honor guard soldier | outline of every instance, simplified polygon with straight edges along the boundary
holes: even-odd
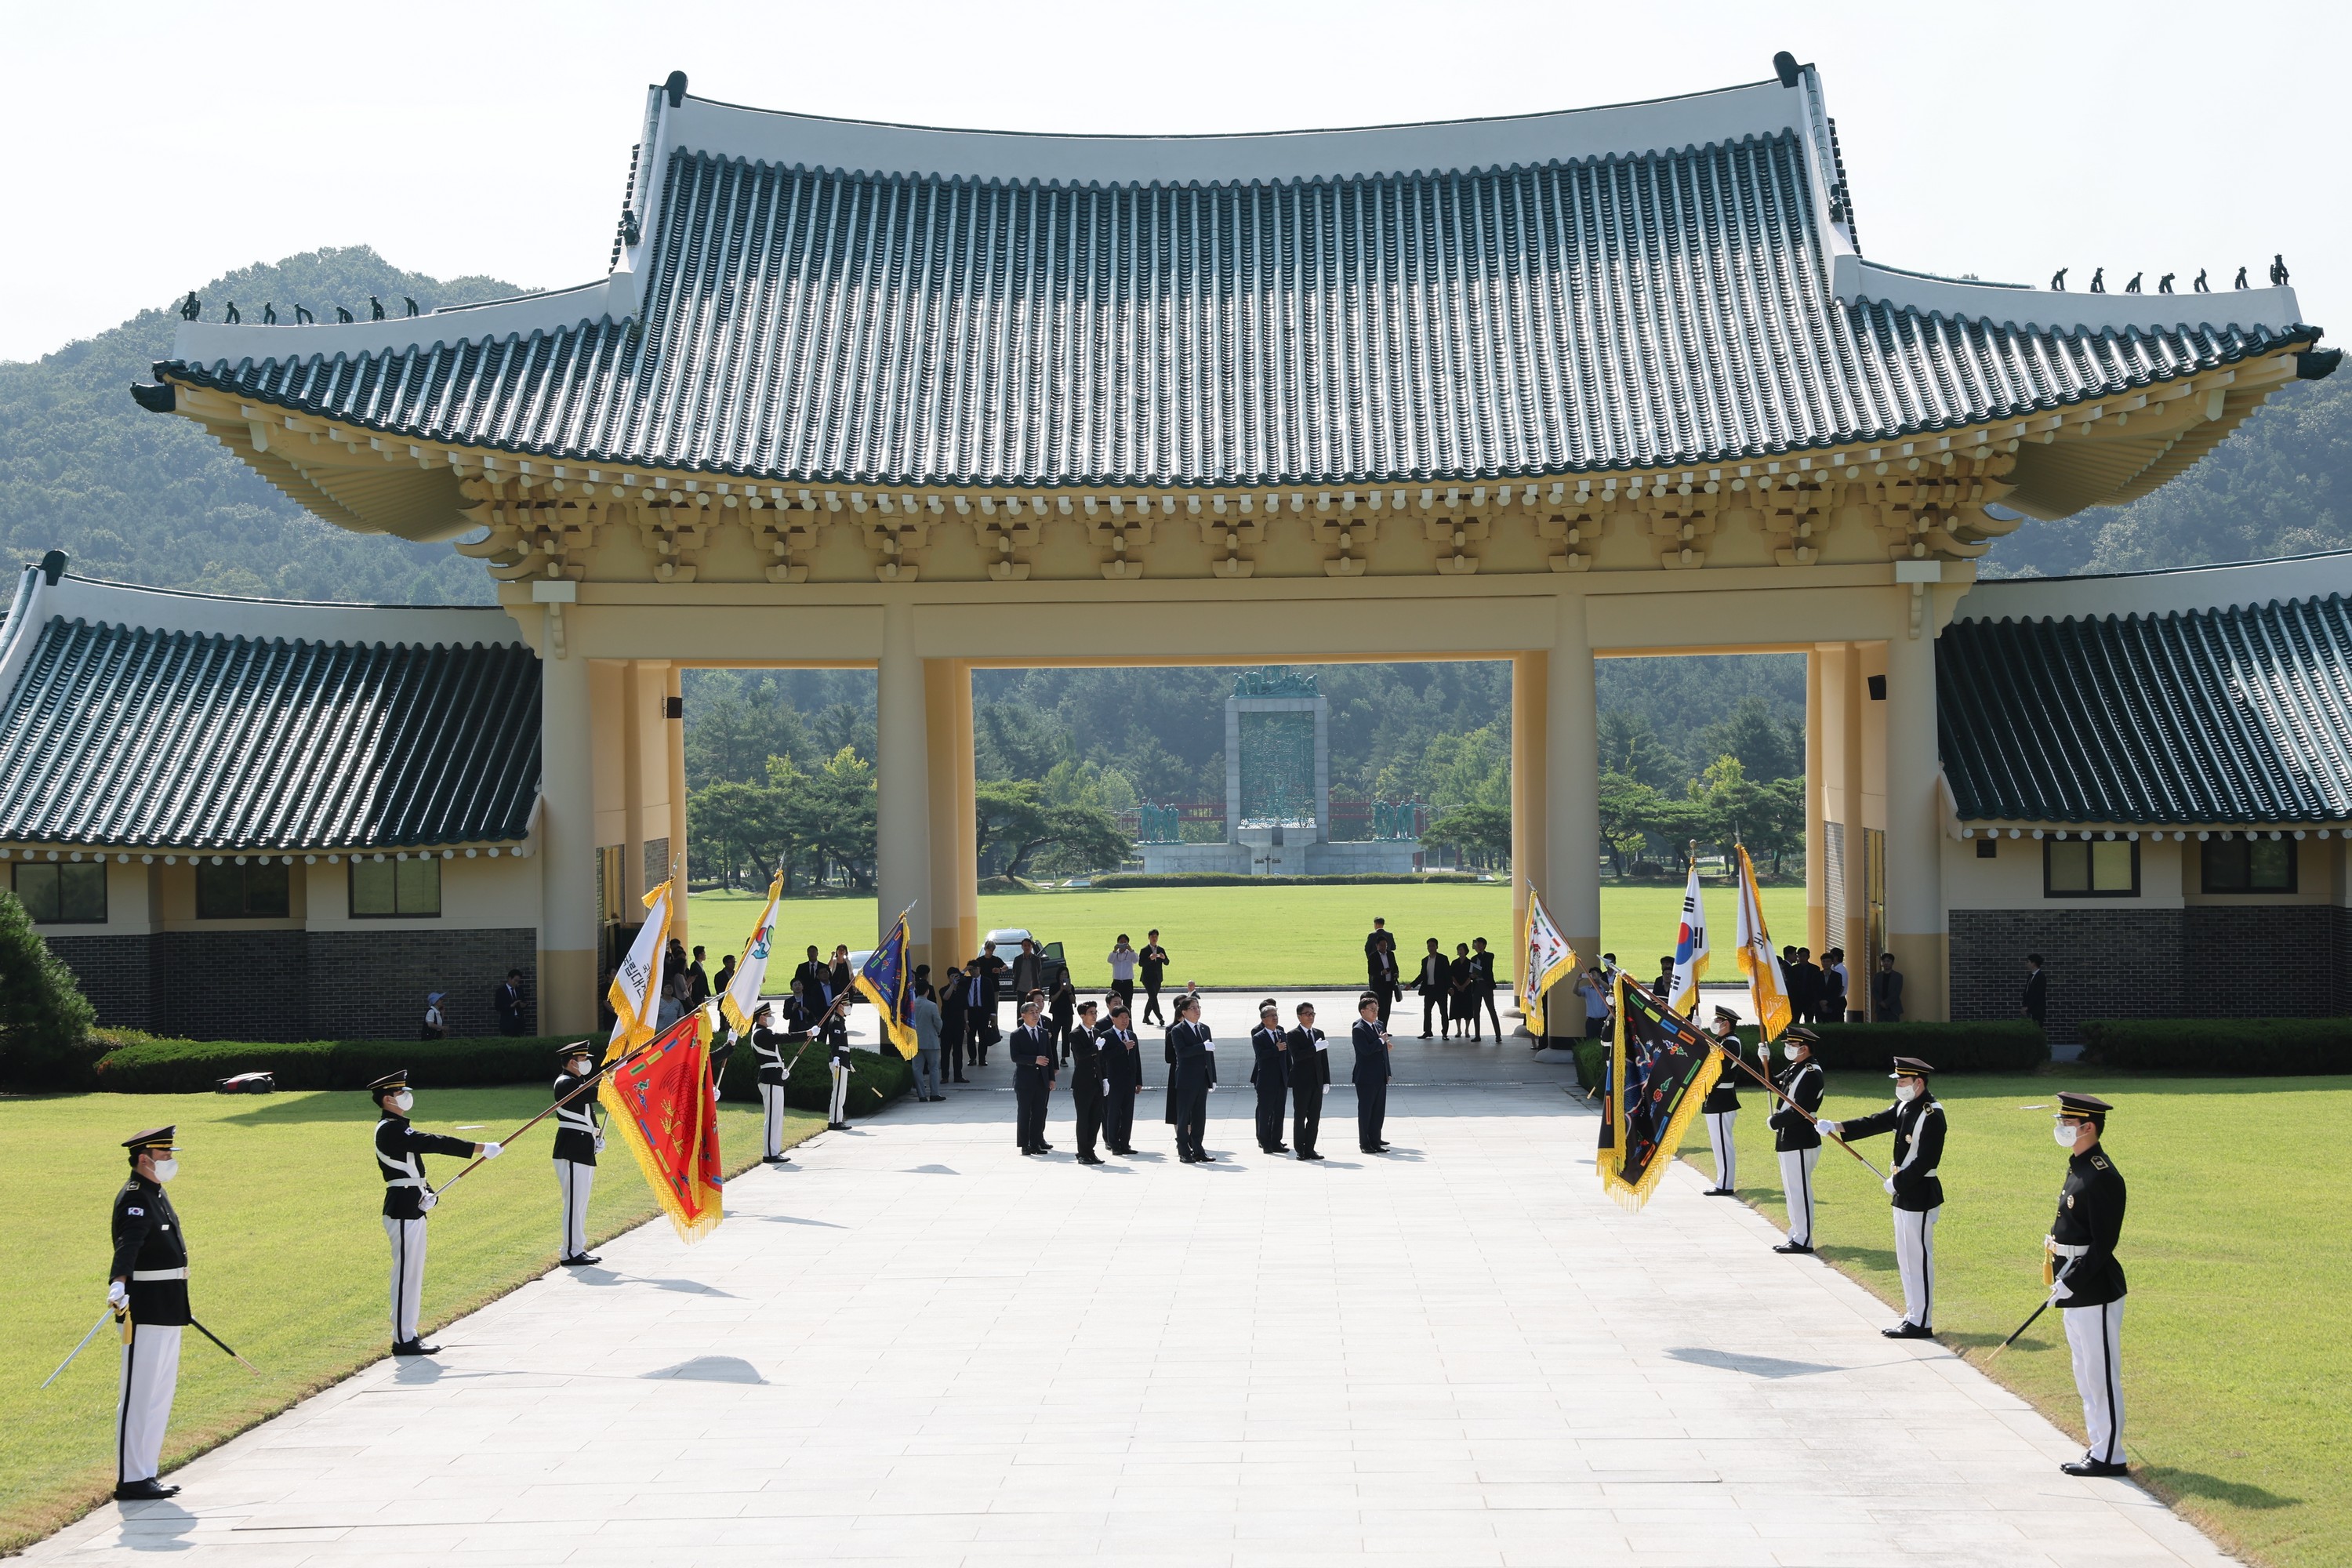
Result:
[[[426,1153],[496,1158],[502,1151],[498,1143],[478,1143],[415,1131],[409,1119],[415,1100],[403,1068],[372,1081],[367,1089],[383,1112],[373,1134],[374,1152],[386,1186],[382,1215],[391,1249],[390,1297],[394,1355],[434,1354],[439,1347],[423,1344],[420,1332],[421,1296],[426,1250],[426,1214],[437,1201],[425,1176],[422,1156]]]
[[[1204,1141],[1209,1093],[1216,1083],[1214,1044],[1210,1030],[1201,1020],[1202,1002],[1197,994],[1190,993],[1177,1001],[1177,1020],[1169,1027],[1166,1037],[1171,1080],[1171,1120],[1175,1126],[1180,1159],[1184,1163],[1213,1163],[1215,1158],[1206,1152]]]
[[[1097,1003],[1088,1000],[1077,1004],[1076,1019],[1064,1040],[1064,1054],[1073,1074],[1072,1094],[1078,1147],[1077,1162],[1088,1165],[1105,1163],[1095,1150],[1102,1128],[1105,1092],[1100,1056],[1101,1037],[1097,1027]]]
[[[1360,1149],[1364,1153],[1385,1152],[1390,1146],[1384,1140],[1384,1121],[1388,1084],[1391,1076],[1390,1035],[1378,1022],[1378,999],[1368,994],[1360,999],[1359,1018],[1351,1032],[1355,1056],[1350,1078],[1357,1094]]]
[[[823,1034],[829,1041],[828,1067],[831,1083],[827,1130],[844,1131],[849,1128],[846,1108],[852,1075],[851,1048],[845,1027],[839,1026],[840,1015],[837,1011],[833,1014],[834,1023],[824,1027]]]
[[[175,1391],[183,1328],[192,1321],[187,1291],[188,1253],[179,1217],[163,1189],[177,1173],[173,1125],[143,1131],[121,1145],[128,1151],[131,1173],[114,1199],[111,1219],[112,1257],[107,1300],[118,1314],[125,1317],[118,1408],[118,1477],[113,1496],[119,1500],[157,1500],[173,1496],[182,1489],[158,1481],[160,1457]]]
[[[782,1149],[789,1066],[782,1052],[787,1045],[804,1045],[809,1037],[803,1028],[782,1034],[774,1029],[774,1007],[764,1001],[753,1011],[751,1041],[757,1058],[759,1089],[763,1112],[763,1163],[790,1163]]]
[[[1773,1132],[1789,1218],[1788,1238],[1774,1248],[1783,1254],[1805,1254],[1813,1251],[1813,1178],[1822,1142],[1814,1121],[1825,1093],[1825,1074],[1811,1054],[1818,1037],[1800,1026],[1787,1030],[1780,1037],[1788,1062],[1773,1079],[1787,1102],[1773,1108],[1767,1121]]]
[[[1292,1152],[1282,1138],[1287,1084],[1286,1037],[1278,1021],[1278,1005],[1270,997],[1260,1005],[1258,1026],[1251,1034],[1254,1060],[1250,1081],[1255,1089],[1255,1132],[1262,1153],[1274,1154]]]
[[[1717,1005],[1714,1010],[1712,1032],[1719,1050],[1733,1059],[1722,1064],[1722,1071],[1702,1103],[1717,1180],[1706,1195],[1736,1196],[1737,1153],[1733,1133],[1739,1107],[1737,1077],[1740,1047],[1736,1032],[1739,1016],[1730,1007]]]
[[[1109,1024],[1097,1047],[1104,1097],[1102,1131],[1105,1145],[1115,1155],[1131,1156],[1135,1100],[1141,1086],[1142,1073],[1139,1042],[1131,1027],[1131,1014],[1124,1001],[1115,1003]]]
[[[1892,1200],[1896,1257],[1905,1297],[1905,1321],[1882,1333],[1894,1339],[1925,1339],[1933,1337],[1934,1277],[1933,1231],[1945,1198],[1937,1174],[1946,1135],[1945,1115],[1928,1088],[1932,1067],[1916,1058],[1894,1058],[1895,1104],[1885,1110],[1842,1123],[1827,1120],[1818,1123],[1822,1132],[1850,1142],[1894,1131],[1894,1168],[1884,1184]]]
[[[2055,1123],[2056,1141],[2071,1153],[2053,1226],[2045,1244],[2051,1261],[2053,1299],[2061,1310],[2089,1440],[2084,1458],[2061,1465],[2065,1473],[2080,1477],[2119,1477],[2128,1474],[2121,1437],[2124,1410],[2120,1386],[2120,1326],[2126,1287],[2116,1252],[2126,1214],[2126,1182],[2102,1146],[2105,1123],[2113,1106],[2095,1095],[2061,1092]]]
[[[561,1068],[551,1088],[558,1105],[552,1158],[562,1205],[562,1252],[558,1262],[566,1266],[593,1265],[602,1259],[587,1252],[587,1213],[595,1174],[597,1154],[604,1146],[601,1109],[593,1084],[599,1073],[589,1044],[579,1042],[560,1050]]]
[[[1325,1158],[1317,1151],[1322,1100],[1330,1079],[1328,1039],[1315,1025],[1316,1010],[1310,1004],[1301,1004],[1295,1009],[1298,1026],[1285,1036],[1293,1111],[1293,1139],[1297,1159],[1314,1162]]]

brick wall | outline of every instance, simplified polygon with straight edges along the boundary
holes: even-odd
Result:
[[[309,1014],[313,1038],[414,1038],[419,1032],[426,993],[444,990],[443,1012],[452,1037],[488,1036],[499,1032],[492,995],[509,968],[521,970],[527,1007],[526,1033],[534,1033],[536,931],[530,928],[476,930],[390,929],[308,932],[311,996]]]
[[[85,997],[93,1005],[101,1027],[151,1030],[153,1008],[150,938],[146,933],[96,935],[45,935],[48,948],[73,972]]]
[[[2186,958],[2194,973],[2188,1016],[2323,1016],[2336,1013],[2352,1000],[2352,987],[2346,984],[2342,955],[2347,911],[2331,905],[2196,905],[2186,908]]]
[[[152,982],[152,1030],[175,1037],[278,1041],[314,1037],[308,1026],[310,980],[306,932],[300,930],[168,931],[150,937]]]

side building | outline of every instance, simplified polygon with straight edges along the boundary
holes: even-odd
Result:
[[[493,992],[511,969],[523,973],[527,1029],[534,1032],[543,891],[533,837],[541,790],[541,662],[503,610],[274,602],[162,591],[75,577],[58,554],[22,573],[0,632],[0,871],[94,1004],[102,1024],[175,1037],[271,1039],[413,1037],[428,994],[438,990],[454,1035],[497,1033]]]

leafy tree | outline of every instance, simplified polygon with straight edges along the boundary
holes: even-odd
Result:
[[[1598,745],[1601,771],[1656,790],[1680,785],[1685,776],[1680,758],[1659,740],[1646,712],[1611,708],[1599,713]]]
[[[1599,782],[1599,816],[1603,844],[1610,849],[1614,873],[1622,878],[1628,868],[1628,858],[1638,864],[1662,798],[1656,788],[1624,773],[1604,771]]]
[[[1748,780],[1769,781],[1802,774],[1804,761],[1804,731],[1801,712],[1783,719],[1760,696],[1743,697],[1729,717],[1700,732],[1699,744],[1710,760],[1728,755],[1738,759]]]
[[[1512,824],[1510,808],[1480,802],[1464,802],[1444,810],[1432,818],[1427,830],[1428,839],[1454,846],[1461,854],[1480,867],[1494,867],[1508,863],[1512,846]]]
[[[722,669],[688,671],[685,686],[685,760],[689,790],[698,790],[720,779],[752,784],[764,777],[767,761],[775,755],[804,761],[830,753],[816,751],[800,715],[772,677]]]
[[[871,889],[877,842],[877,794],[873,766],[845,744],[818,770],[809,775],[802,797],[807,804],[805,847],[841,869],[855,888]]]
[[[0,1081],[32,1088],[80,1088],[88,1064],[81,1059],[96,1016],[70,970],[52,953],[14,891],[0,889]]]
[[[1002,855],[1001,875],[1019,878],[1033,858],[1046,850],[1045,859],[1058,868],[1077,872],[1118,865],[1132,848],[1132,838],[1120,830],[1115,817],[1097,805],[1074,801],[1057,803],[1047,798],[1045,787],[1036,781],[981,780],[975,787],[980,863],[987,866],[993,856]]]

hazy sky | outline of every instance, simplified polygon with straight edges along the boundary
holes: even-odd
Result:
[[[2347,279],[2345,74],[2352,6],[2198,4],[1753,5],[1404,4],[1208,0],[1167,6],[959,3],[512,5],[411,0],[398,6],[0,3],[12,111],[8,243],[0,249],[0,360],[36,357],[240,266],[324,246],[371,245],[397,265],[442,276],[485,272],[531,287],[586,282],[603,273],[646,84],[682,68],[698,94],[762,107],[943,125],[1125,132],[1269,130],[1517,113],[1669,95],[1764,79],[1776,48],[1818,63],[1840,130],[1865,254],[1895,265],[2038,284],[2064,264],[2080,288],[2101,264],[2114,279],[2210,267],[2218,284],[2284,251],[2307,319],[2352,331],[2340,306]]]

